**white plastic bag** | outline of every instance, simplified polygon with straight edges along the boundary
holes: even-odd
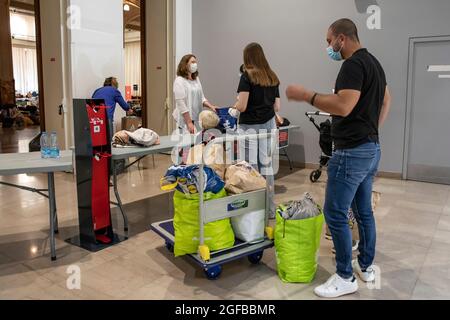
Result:
[[[231,218],[232,225],[236,238],[242,241],[252,243],[256,243],[264,241],[265,229],[265,213],[264,209],[259,211],[251,212],[247,214]]]

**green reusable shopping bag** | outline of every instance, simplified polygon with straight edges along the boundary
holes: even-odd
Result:
[[[194,254],[198,252],[198,247],[200,243],[199,210],[199,194],[192,195],[188,199],[182,192],[176,191],[173,197],[175,214],[174,219],[175,239],[174,252],[176,257],[182,256],[188,254]],[[206,224],[204,230],[205,240],[205,244],[209,247],[210,251],[215,251],[229,248],[234,246],[235,238],[229,218],[218,221]],[[227,197],[226,191],[224,189],[217,194],[211,193],[205,193],[204,196],[205,201]]]
[[[309,283],[313,281],[317,270],[317,259],[318,253],[324,221],[324,214],[315,217],[303,220],[285,220],[281,215],[279,211],[284,209],[280,206],[277,210],[275,233],[275,245],[277,260],[278,275],[283,282],[290,283]]]

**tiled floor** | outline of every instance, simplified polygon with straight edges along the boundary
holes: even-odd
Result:
[[[57,243],[58,261],[51,263],[49,257],[48,228],[48,211],[46,199],[23,191],[0,186],[0,298],[5,299],[315,299],[313,288],[328,278],[334,271],[335,265],[329,240],[322,240],[317,277],[312,284],[283,284],[277,276],[273,249],[266,251],[261,265],[254,266],[244,259],[225,265],[221,279],[212,282],[205,279],[201,270],[188,259],[172,257],[164,247],[164,241],[154,233],[147,230],[152,222],[168,218],[172,209],[170,200],[158,190],[159,179],[169,164],[168,157],[158,155],[155,169],[149,159],[143,163],[144,170],[134,170],[121,176],[119,180],[121,193],[126,203],[131,222],[130,239],[118,245],[97,253],[90,253],[68,244],[63,240],[77,234],[77,220],[75,184],[72,174],[58,174],[56,178],[60,227]],[[378,233],[378,242],[376,263],[381,269],[381,290],[371,290],[361,283],[359,293],[342,299],[450,299],[450,186],[446,186],[385,179],[377,179],[375,189],[383,194],[376,214]],[[284,169],[277,182],[277,202],[293,199],[308,191],[321,203],[324,197],[324,181],[313,185],[309,181],[309,170],[298,170],[292,173]],[[68,266],[77,265],[81,271],[81,290],[67,290]],[[39,187],[45,185],[45,175],[27,176],[23,175],[2,180]],[[117,230],[121,230],[121,217],[114,210],[114,222]]]
[[[22,130],[19,130],[15,128],[2,128],[0,124],[0,153],[15,153],[19,152],[21,153],[29,151],[29,142],[34,138],[40,133],[40,126],[33,126],[27,127]]]

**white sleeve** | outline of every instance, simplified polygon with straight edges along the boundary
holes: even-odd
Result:
[[[186,99],[187,96],[186,89],[182,82],[177,78],[174,83],[174,88],[173,88],[175,100]]]
[[[176,107],[178,111],[182,114],[189,113],[189,108],[188,108],[184,99],[179,99],[177,100],[176,101]]]
[[[186,88],[184,86],[177,78],[174,83],[174,97],[175,99],[176,107],[181,114],[186,114],[184,113],[190,112],[189,111],[186,100],[187,100]]]
[[[199,84],[201,89],[202,95],[202,104],[203,104],[207,101],[208,101],[205,96],[204,93],[203,88],[201,83],[200,78],[197,78]]]

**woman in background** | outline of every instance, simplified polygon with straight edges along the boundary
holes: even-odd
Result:
[[[197,131],[201,130],[199,126],[199,116],[205,107],[206,108],[216,112],[217,107],[211,104],[205,97],[199,77],[197,58],[192,54],[188,54],[183,57],[178,65],[177,74],[174,84],[174,94],[176,106],[173,115],[180,133],[188,133],[193,134]]]

